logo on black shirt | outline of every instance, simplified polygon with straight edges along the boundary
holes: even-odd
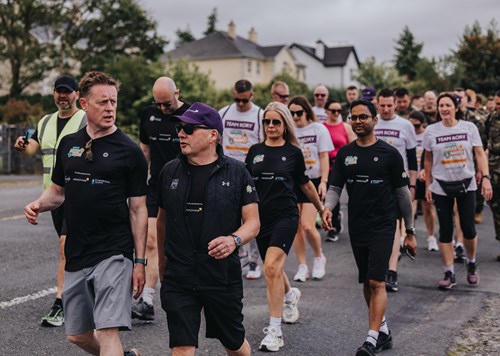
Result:
[[[173,179],[170,186],[170,189],[177,189],[178,185],[179,179]]]

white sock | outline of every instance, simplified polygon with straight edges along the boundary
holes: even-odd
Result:
[[[278,331],[279,333],[281,330],[281,325],[282,319],[281,317],[277,318],[273,317],[270,317],[269,326],[276,328]]]
[[[384,315],[379,331],[380,332],[382,332],[388,335],[389,333],[389,331],[387,323],[385,316],[386,315]]]
[[[155,293],[155,289],[153,288],[144,288],[143,290],[142,297],[143,301],[148,304],[151,305],[153,305],[153,298]]]
[[[474,258],[472,259],[467,259],[467,262],[470,263],[476,263],[476,259]]]
[[[452,272],[450,273],[454,274],[454,266],[453,264],[449,266],[444,266],[443,268],[445,273],[448,272]]]
[[[295,295],[292,289],[291,289],[285,294],[284,299],[284,300],[290,302],[294,300]]]
[[[368,335],[366,341],[371,343],[372,345],[376,347],[378,338],[379,332],[378,332],[374,330],[369,330]]]

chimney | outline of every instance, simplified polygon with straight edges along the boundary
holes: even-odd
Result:
[[[232,19],[228,26],[228,35],[232,40],[236,39],[236,27]]]
[[[325,44],[320,40],[319,39],[316,43],[315,53],[316,57],[317,57],[322,60],[324,59],[325,49]]]
[[[248,40],[256,44],[258,39],[257,33],[254,28],[255,27],[252,27],[248,34]]]

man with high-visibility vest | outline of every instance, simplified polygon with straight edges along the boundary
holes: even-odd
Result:
[[[43,173],[43,191],[50,186],[52,171],[55,165],[57,148],[62,137],[75,132],[85,126],[87,122],[85,112],[78,108],[76,104],[79,98],[79,92],[76,80],[69,76],[61,76],[55,81],[53,94],[55,103],[58,109],[55,113],[44,116],[39,122],[32,136],[30,137],[21,136],[17,138],[14,148],[26,156],[31,156],[40,150],[42,155]],[[64,314],[61,296],[64,278],[64,268],[65,262],[64,249],[66,237],[66,225],[64,215],[64,206],[62,205],[51,212],[54,226],[60,238],[59,243],[60,247],[57,277],[57,288],[56,299],[49,313],[42,317],[41,324],[45,326],[62,326],[64,322]]]

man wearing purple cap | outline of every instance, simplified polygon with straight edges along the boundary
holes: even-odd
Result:
[[[178,355],[194,355],[198,340],[202,308],[206,318],[206,337],[219,339],[229,355],[250,355],[251,349],[245,337],[242,309],[243,288],[238,248],[253,239],[259,231],[258,199],[253,182],[243,163],[224,155],[220,144],[223,125],[219,113],[211,107],[201,103],[194,103],[186,112],[177,118],[181,121],[177,127],[181,150],[181,155],[167,163],[163,168],[159,177],[157,232],[159,251],[159,270],[162,283],[161,292],[162,307],[166,311],[172,353]]]
[[[69,76],[61,76],[55,82],[53,95],[58,111],[47,115],[41,119],[31,137],[21,136],[17,138],[14,148],[25,156],[32,156],[41,149],[43,168],[43,191],[50,186],[52,171],[55,165],[56,150],[62,138],[67,135],[75,132],[86,125],[87,120],[84,111],[78,108],[76,104],[80,95],[76,80]],[[65,262],[64,249],[66,237],[66,225],[64,217],[64,206],[51,211],[53,223],[59,237],[59,261],[57,275],[57,288],[56,299],[49,313],[42,317],[41,324],[45,326],[57,327],[63,325],[64,317],[61,296],[64,279],[64,270]]]

